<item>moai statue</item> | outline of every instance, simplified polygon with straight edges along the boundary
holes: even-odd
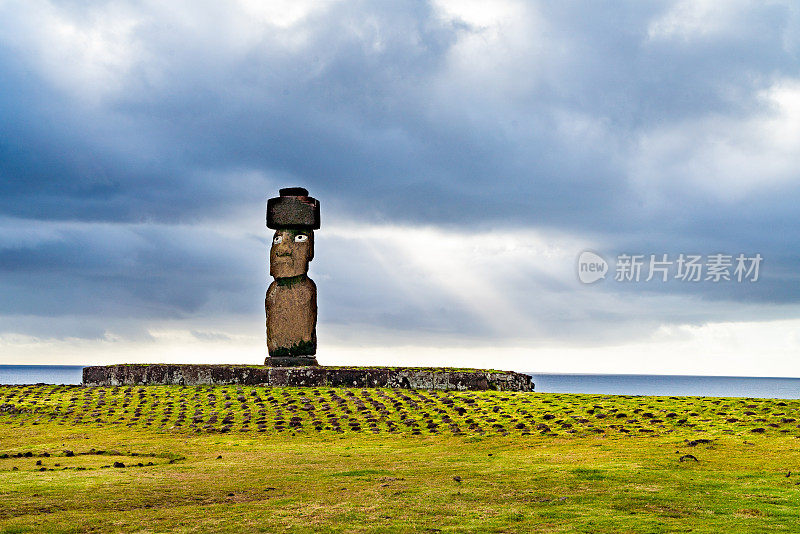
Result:
[[[316,285],[307,275],[310,262],[314,254],[314,230],[320,228],[320,206],[317,200],[309,196],[306,189],[298,187],[279,189],[280,196],[268,200],[266,223],[269,228],[275,230],[270,251],[270,274],[274,279],[267,291],[265,302],[268,354],[264,364],[270,366],[291,366],[316,365],[316,326],[317,312]]]

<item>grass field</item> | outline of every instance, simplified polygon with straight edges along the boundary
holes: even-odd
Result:
[[[0,386],[0,530],[4,532],[75,531],[303,531],[692,532],[800,532],[800,459],[798,418],[800,401],[727,398],[610,396],[527,393],[238,387],[176,387],[85,388],[69,386]]]

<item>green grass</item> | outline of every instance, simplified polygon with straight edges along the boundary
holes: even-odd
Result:
[[[652,532],[800,532],[800,429],[796,420],[800,401],[730,398],[617,396],[495,392],[443,392],[376,389],[151,386],[147,387],[85,388],[66,386],[0,386],[0,532],[171,531],[327,531]],[[689,453],[699,461],[678,461]]]

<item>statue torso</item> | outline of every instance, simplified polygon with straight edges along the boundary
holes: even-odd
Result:
[[[316,350],[316,335],[315,331],[317,310],[316,297],[316,285],[308,276],[303,276],[298,280],[287,284],[286,279],[277,279],[270,284],[266,296],[268,349],[270,356],[289,356],[315,354]]]

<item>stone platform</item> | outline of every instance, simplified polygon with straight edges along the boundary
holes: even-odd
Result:
[[[190,385],[227,385],[231,384],[302,387],[348,387],[367,388],[380,387],[413,389],[533,391],[534,385],[528,375],[515,372],[473,369],[393,367],[330,367],[320,366],[298,367],[274,367],[247,365],[139,364],[123,364],[117,365],[87,367],[83,369],[83,386]]]

